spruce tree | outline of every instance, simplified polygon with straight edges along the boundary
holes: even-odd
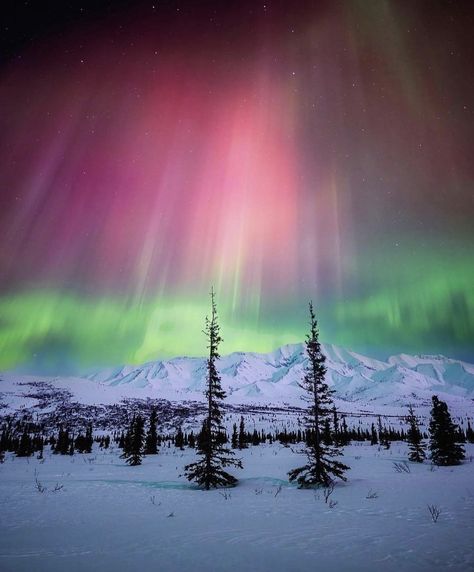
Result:
[[[304,420],[307,430],[307,443],[305,451],[307,458],[307,465],[294,469],[288,473],[290,481],[296,481],[301,488],[316,486],[328,487],[335,477],[346,481],[344,473],[350,468],[335,458],[343,453],[337,444],[325,444],[322,438],[327,419],[334,415],[332,393],[325,381],[326,370],[325,363],[325,357],[322,353],[319,338],[319,330],[311,301],[309,305],[310,321],[310,332],[307,336],[306,345],[306,351],[308,359],[303,380],[301,386],[306,392],[305,400],[309,402]]]
[[[79,433],[75,439],[74,446],[75,444],[75,449],[78,453],[82,453],[84,452],[85,442],[85,438],[80,431]]]
[[[23,432],[19,441],[18,446],[16,452],[16,457],[26,457],[30,456],[33,452],[32,444],[30,436],[27,430],[27,427],[25,423]]]
[[[58,438],[55,444],[53,452],[57,454],[68,455],[70,447],[70,443],[69,434],[67,430],[63,430],[62,426],[60,426],[59,431]]]
[[[175,437],[175,446],[180,449],[183,450],[184,450],[184,435],[181,427],[179,427],[177,433]]]
[[[243,449],[247,448],[247,438],[245,428],[245,424],[243,416],[241,416],[239,427],[238,443],[238,447],[239,449]]]
[[[84,453],[90,453],[92,452],[93,442],[93,430],[92,423],[89,423],[87,427],[86,432],[84,444]]]
[[[241,461],[233,458],[234,453],[222,444],[222,433],[226,433],[222,423],[222,402],[226,395],[221,386],[221,379],[217,370],[216,363],[219,358],[218,348],[221,341],[220,328],[218,322],[214,291],[211,289],[211,318],[206,317],[204,333],[208,341],[209,356],[207,360],[207,374],[205,395],[207,400],[207,413],[197,444],[197,455],[202,456],[200,460],[185,467],[185,473],[188,480],[197,482],[199,486],[207,490],[221,486],[235,486],[238,480],[223,469],[229,466],[242,467]]]
[[[237,424],[235,422],[233,425],[233,430],[231,438],[231,447],[235,450],[238,446],[239,439],[238,438]]]
[[[371,445],[377,445],[378,443],[378,439],[377,434],[374,423],[373,422],[371,426],[371,430],[370,437]]]
[[[461,444],[458,443],[458,427],[453,423],[446,403],[439,400],[437,396],[433,394],[432,401],[431,418],[429,427],[430,439],[429,447],[432,461],[435,465],[447,466],[460,464],[465,457],[465,451]]]
[[[144,454],[143,450],[144,434],[144,421],[140,415],[138,415],[133,417],[128,431],[125,440],[122,457],[120,458],[124,458],[127,464],[131,466],[136,466],[141,465]]]
[[[341,446],[347,445],[350,441],[350,436],[349,431],[347,425],[346,418],[347,417],[343,416],[342,421],[342,428],[340,433],[340,437],[339,444]]]
[[[258,433],[256,429],[255,428],[252,434],[252,441],[251,441],[253,446],[258,446],[260,443],[260,438]]]
[[[407,434],[407,440],[409,444],[409,453],[408,457],[410,461],[422,463],[426,457],[425,449],[423,445],[423,437],[419,427],[418,421],[414,413],[413,407],[410,405],[408,409],[409,414],[407,420],[409,427]]]
[[[378,419],[378,438],[380,445],[382,445],[385,449],[389,449],[390,447],[390,443],[387,430],[382,426],[381,416],[379,414]]]
[[[474,443],[474,432],[471,426],[469,419],[468,418],[466,434],[466,438],[467,442],[472,443]]]
[[[158,454],[158,447],[157,424],[157,414],[156,409],[153,409],[150,415],[148,432],[147,433],[145,443],[145,454],[147,455]]]

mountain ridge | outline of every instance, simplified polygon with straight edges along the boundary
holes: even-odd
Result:
[[[368,398],[380,398],[382,393],[386,393],[387,398],[403,385],[418,391],[440,391],[466,397],[474,397],[474,365],[440,355],[416,355],[400,354],[391,356],[385,361],[369,357],[342,347],[329,344],[322,344],[322,350],[326,358],[328,384],[333,386],[339,397],[353,398],[365,392]],[[234,398],[238,396],[245,401],[248,396],[265,395],[276,401],[298,399],[300,392],[297,382],[301,381],[306,360],[304,344],[287,344],[269,353],[236,352],[220,357],[218,367],[225,388]],[[151,361],[139,366],[123,366],[119,368],[103,369],[86,377],[102,384],[115,386],[131,384],[135,387],[154,388],[160,393],[175,388],[188,393],[203,392],[205,376],[205,358],[180,356],[166,360]],[[392,385],[392,391],[380,391],[379,384]],[[294,391],[287,391],[288,387],[295,387]],[[272,392],[271,387],[278,388]]]
[[[428,408],[434,392],[451,403],[457,402],[463,410],[464,405],[474,406],[474,364],[439,355],[418,355],[400,354],[389,357],[386,361],[366,356],[339,346],[322,343],[322,350],[326,357],[328,383],[335,391],[335,399],[338,407],[361,411],[387,409],[399,411],[410,403]],[[101,369],[85,377],[67,377],[41,378],[37,376],[21,376],[14,374],[3,374],[0,379],[0,407],[18,409],[31,405],[31,397],[26,387],[37,380],[43,381],[61,390],[66,389],[78,403],[99,404],[112,404],[128,398],[149,399],[163,399],[174,402],[203,401],[206,372],[206,358],[181,356],[169,359],[152,361],[139,365],[122,365]],[[286,406],[299,407],[303,406],[299,384],[303,376],[306,359],[304,343],[284,345],[269,353],[235,352],[221,357],[217,364],[227,395],[227,402],[232,405]]]

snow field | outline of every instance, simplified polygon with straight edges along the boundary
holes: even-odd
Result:
[[[104,451],[96,448],[91,455],[58,456],[45,451],[45,460],[15,458],[9,454],[0,468],[0,568],[2,572],[21,571],[55,572],[152,570],[169,571],[310,571],[413,571],[450,570],[462,572],[474,569],[474,480],[473,445],[466,446],[468,460],[462,466],[431,469],[429,462],[419,465],[409,462],[410,473],[396,471],[393,463],[406,460],[406,443],[396,443],[387,451],[365,444],[346,446],[344,460],[351,466],[347,483],[338,483],[326,503],[323,490],[300,490],[288,483],[286,473],[306,460],[291,448],[277,444],[254,447],[236,453],[243,459],[244,470],[231,470],[241,481],[235,489],[198,491],[181,475],[185,464],[194,460],[194,451],[163,448],[159,455],[145,458],[142,467],[127,467],[115,447]],[[442,512],[434,524],[427,505],[436,505]],[[46,490],[39,493],[35,478]]]

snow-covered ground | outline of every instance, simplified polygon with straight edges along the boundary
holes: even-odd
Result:
[[[58,456],[45,452],[45,460],[17,458],[9,453],[0,468],[0,571],[109,571],[148,570],[208,572],[231,571],[279,572],[304,571],[390,571],[474,570],[474,445],[467,445],[468,460],[460,467],[440,468],[409,463],[410,472],[397,472],[394,463],[407,459],[406,443],[393,443],[389,451],[359,443],[346,447],[344,461],[351,466],[347,483],[339,483],[327,503],[322,491],[300,490],[288,483],[287,472],[305,460],[291,449],[276,443],[242,450],[244,470],[235,472],[241,482],[231,491],[199,491],[182,476],[184,465],[193,460],[194,451],[164,448],[158,456],[147,457],[141,467],[127,467],[114,447],[105,451],[96,448],[91,455]],[[88,378],[43,378],[6,373],[0,375],[0,416],[15,415],[17,419],[28,416],[55,431],[59,422],[75,427],[92,419],[96,431],[122,428],[132,410],[140,405],[146,417],[151,407],[158,407],[159,431],[173,434],[180,425],[186,431],[199,428],[205,378],[205,359],[185,357],[99,371]],[[474,365],[440,356],[394,356],[383,362],[334,346],[324,346],[328,369],[327,381],[336,390],[335,403],[351,427],[368,428],[381,414],[383,425],[406,429],[406,404],[413,403],[425,432],[433,393],[447,402],[455,421],[466,427],[467,418],[474,419]],[[306,358],[302,344],[283,347],[269,354],[237,353],[222,357],[218,365],[228,397],[225,419],[227,429],[243,415],[247,429],[297,430],[302,403],[300,386]],[[427,505],[434,505],[442,511],[436,523],[432,520]]]
[[[46,452],[44,460],[17,458],[9,454],[0,468],[0,571],[149,571],[315,571],[413,571],[450,570],[464,572],[474,569],[474,463],[468,459],[462,466],[432,469],[428,461],[421,465],[409,463],[410,472],[396,472],[393,462],[406,460],[406,444],[394,443],[388,452],[366,444],[356,444],[346,447],[344,461],[351,466],[347,483],[339,483],[329,499],[338,503],[331,507],[324,501],[323,491],[301,490],[288,484],[286,472],[305,460],[290,449],[277,444],[254,447],[241,452],[245,468],[234,472],[240,479],[239,486],[231,490],[198,491],[180,475],[185,464],[193,459],[194,451],[165,448],[159,455],[147,457],[141,467],[127,467],[119,457],[117,449],[95,450],[92,455],[58,456]],[[433,523],[427,505],[436,505],[441,511],[438,521]],[[38,493],[34,475],[47,490]],[[474,445],[467,445],[468,458],[474,454]],[[62,488],[54,493],[55,484]]]

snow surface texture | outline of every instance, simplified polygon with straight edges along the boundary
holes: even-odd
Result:
[[[468,461],[461,466],[433,468],[428,464],[409,463],[410,473],[396,471],[392,463],[406,460],[406,444],[393,443],[389,452],[366,444],[355,444],[345,448],[344,461],[351,466],[348,483],[339,483],[326,504],[323,491],[300,490],[288,484],[286,473],[304,460],[290,449],[277,444],[254,447],[241,452],[245,469],[234,472],[240,479],[239,486],[231,490],[198,491],[179,475],[194,456],[193,450],[163,449],[159,455],[147,457],[139,468],[126,466],[115,448],[102,451],[95,449],[91,455],[59,456],[45,452],[45,460],[15,458],[9,454],[0,469],[0,569],[4,572],[112,572],[158,570],[166,572],[211,571],[302,572],[319,570],[325,572],[416,572],[441,571],[466,572],[474,569],[474,463]],[[427,505],[434,505],[442,511],[436,524],[431,517]],[[38,493],[34,475],[46,490]],[[474,446],[467,445],[467,455],[474,455]]]
[[[411,356],[403,354],[391,357],[385,363],[333,345],[323,345],[323,351],[327,358],[327,381],[336,391],[336,404],[341,412],[356,411],[390,414],[399,414],[409,403],[428,411],[433,393],[448,402],[454,414],[464,415],[472,413],[474,402],[474,365],[441,356]],[[206,358],[177,357],[169,360],[151,362],[140,366],[123,366],[99,371],[86,378],[42,378],[4,374],[0,376],[0,402],[6,410],[27,408],[34,405],[29,386],[19,384],[39,380],[46,381],[56,388],[68,390],[79,404],[114,404],[125,398],[150,398],[174,401],[202,401],[205,381]],[[226,403],[286,406],[301,406],[301,390],[298,385],[302,378],[306,359],[303,344],[284,346],[269,354],[235,353],[222,357],[217,363],[227,395]]]

